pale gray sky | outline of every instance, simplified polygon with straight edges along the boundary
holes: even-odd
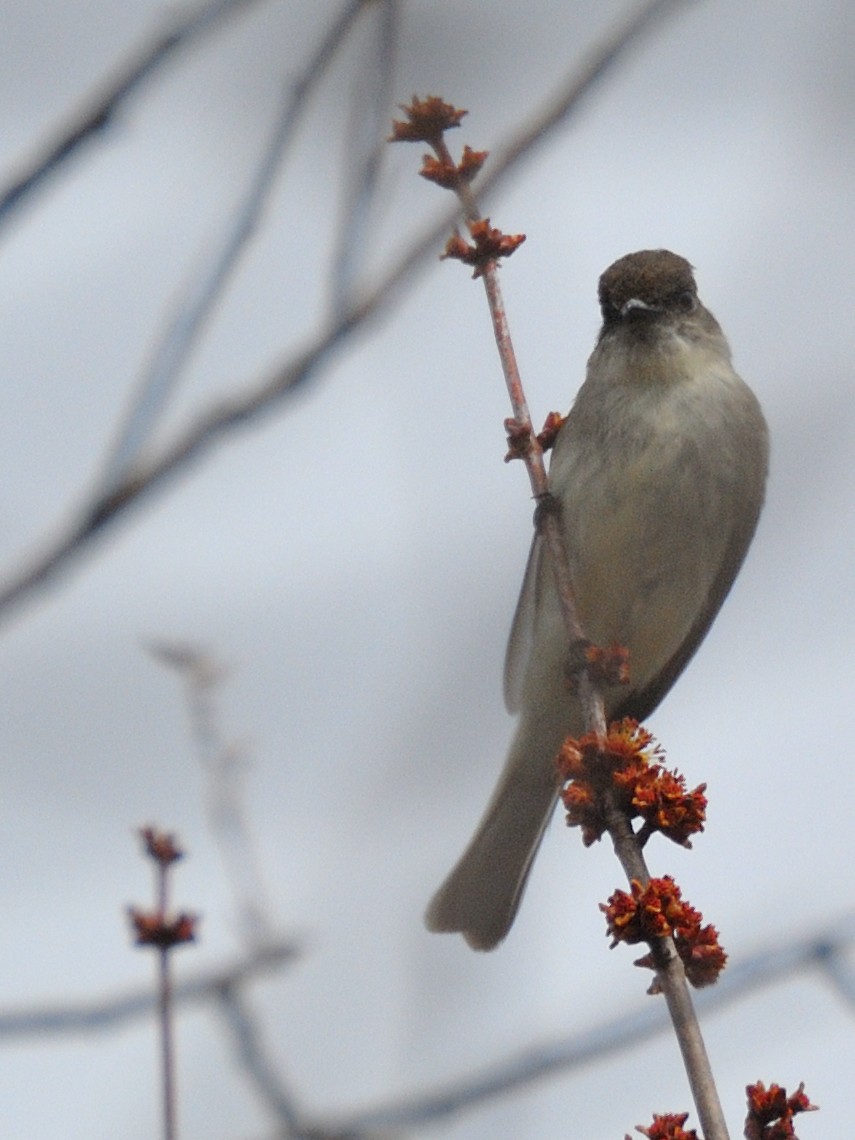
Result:
[[[177,902],[204,915],[201,945],[180,955],[183,970],[238,949],[234,908],[208,828],[178,682],[142,652],[149,636],[201,641],[234,666],[221,715],[253,755],[248,801],[278,924],[306,937],[306,959],[283,978],[254,991],[267,1036],[302,1104],[322,1116],[471,1071],[532,1042],[593,1024],[649,1000],[629,950],[608,951],[597,906],[621,881],[605,844],[589,852],[555,819],[509,941],[490,957],[423,931],[421,911],[478,818],[512,732],[501,702],[501,658],[531,533],[525,472],[501,462],[506,404],[482,293],[455,264],[436,263],[383,323],[353,343],[297,402],[224,446],[134,515],[64,581],[0,631],[0,846],[4,866],[0,1007],[92,997],[149,977],[153,964],[129,947],[121,908],[151,894],[131,829],[153,821],[179,832],[191,854],[178,875]],[[710,824],[690,855],[654,844],[652,867],[675,874],[736,958],[765,943],[798,935],[847,911],[854,776],[848,749],[855,666],[852,359],[855,202],[852,62],[855,10],[844,0],[694,3],[651,37],[489,207],[494,222],[529,239],[502,271],[509,313],[535,418],[569,406],[597,331],[596,277],[614,258],[633,249],[666,246],[687,257],[769,419],[774,447],[768,505],[746,566],[708,641],[650,724],[690,782],[709,782]],[[172,302],[218,234],[267,136],[282,85],[293,77],[334,6],[267,2],[172,62],[118,120],[0,230],[0,554],[9,568],[47,536],[95,475]],[[342,158],[371,38],[363,28],[325,83],[252,247],[192,363],[165,430],[208,400],[260,374],[324,318],[331,238],[342,204]],[[458,143],[492,147],[536,106],[626,3],[515,1],[404,4],[395,101],[434,91],[469,109]],[[0,171],[11,170],[172,6],[150,0],[6,0],[0,39]],[[155,1136],[158,1106],[152,1024],[97,1037],[5,1044],[0,1132],[32,1140]],[[709,1044],[734,1135],[741,1130],[744,1085],[758,1078],[806,1088],[824,1112],[803,1124],[804,1137],[843,1135],[848,1124],[854,1020],[817,979],[804,976],[708,1019]],[[622,1136],[655,1112],[691,1108],[672,1040],[547,1083],[424,1133],[461,1140],[517,1135]],[[194,1011],[179,1023],[183,1134],[220,1140],[264,1135],[268,1123],[247,1090],[212,1015]],[[416,176],[420,147],[388,151],[370,260],[376,265],[445,203]]]

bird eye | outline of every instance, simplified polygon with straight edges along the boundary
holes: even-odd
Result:
[[[687,290],[679,294],[676,298],[676,305],[679,310],[686,313],[692,312],[696,306],[696,297],[692,291]]]

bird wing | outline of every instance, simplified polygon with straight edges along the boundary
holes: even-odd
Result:
[[[535,535],[530,550],[521,590],[514,615],[506,651],[504,671],[504,699],[508,711],[514,713],[520,710],[524,682],[533,646],[541,563],[543,558],[543,542],[540,535]]]
[[[746,516],[742,525],[734,530],[725,548],[719,568],[708,594],[707,602],[676,651],[659,671],[639,689],[632,690],[610,710],[610,719],[619,719],[627,715],[641,721],[649,716],[667,694],[698,648],[723,604],[746,555],[754,533],[762,504],[760,498],[755,512]]]

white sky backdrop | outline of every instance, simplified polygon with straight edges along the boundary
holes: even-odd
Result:
[[[512,730],[501,703],[501,656],[531,533],[524,469],[501,463],[506,403],[481,291],[457,265],[431,265],[401,306],[342,354],[306,395],[220,449],[162,497],[148,502],[58,586],[5,625],[0,636],[0,857],[3,863],[0,1006],[87,998],[150,978],[150,957],[130,949],[121,908],[151,895],[131,829],[150,821],[178,831],[191,855],[178,873],[177,902],[204,915],[200,948],[180,952],[184,970],[237,949],[234,909],[209,832],[178,683],[140,648],[151,636],[202,641],[236,668],[223,696],[227,731],[251,742],[250,807],[278,923],[306,937],[303,962],[253,993],[272,1047],[304,1107],[323,1116],[464,1073],[536,1040],[583,1028],[648,1000],[629,950],[608,951],[597,906],[621,880],[605,844],[587,853],[557,820],[548,835],[516,927],[500,951],[485,957],[421,928],[422,908],[479,817]],[[733,958],[831,922],[851,906],[853,611],[853,361],[855,253],[855,8],[846,0],[695,3],[644,44],[489,207],[494,222],[529,239],[502,271],[508,308],[535,418],[569,406],[597,330],[596,277],[617,255],[660,245],[686,255],[770,421],[774,451],[767,509],[745,570],[705,646],[651,723],[677,767],[710,786],[710,826],[690,855],[654,843],[649,856],[718,927]],[[8,565],[41,541],[95,475],[171,301],[219,231],[264,142],[280,91],[332,15],[332,4],[267,3],[173,60],[103,138],[86,149],[0,232],[0,551]],[[259,374],[323,318],[331,237],[341,206],[341,159],[367,36],[356,36],[318,98],[259,233],[169,414],[172,427],[193,408]],[[436,92],[471,111],[452,141],[490,147],[527,114],[626,4],[435,0],[405,5],[395,95]],[[149,0],[6,0],[0,20],[0,169],[11,169],[172,8]],[[152,1137],[159,1113],[152,1024],[96,1037],[3,1044],[0,1126],[4,1138]],[[758,1078],[806,1086],[824,1111],[799,1128],[806,1139],[847,1132],[855,1020],[817,979],[805,975],[707,1020],[710,1048],[734,1136],[741,1131],[744,1085]],[[423,1133],[462,1140],[515,1135],[621,1136],[655,1112],[691,1108],[672,1039],[558,1079]],[[215,1018],[195,1011],[179,1023],[184,1136],[264,1136],[268,1123],[233,1067]],[[377,252],[392,252],[446,201],[414,175],[422,147],[390,148],[377,218]]]

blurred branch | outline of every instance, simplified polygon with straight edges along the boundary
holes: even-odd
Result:
[[[162,641],[148,642],[148,649],[157,660],[178,671],[184,681],[189,716],[199,762],[207,782],[206,795],[209,826],[220,852],[232,890],[245,939],[249,947],[267,944],[274,936],[266,890],[245,808],[242,783],[247,767],[242,748],[234,742],[227,741],[220,725],[218,687],[227,675],[227,668],[211,654],[198,646]]]
[[[157,998],[149,985],[120,994],[100,999],[91,999],[73,1004],[59,1004],[4,1011],[0,1010],[0,1040],[51,1034],[84,1033],[111,1028],[153,1015],[157,1008]],[[258,948],[227,965],[200,971],[174,984],[173,999],[177,1005],[204,1004],[218,998],[222,992],[248,983],[259,977],[279,972],[286,964],[294,962],[301,954],[301,948],[294,941],[278,941]]]
[[[235,1038],[240,1061],[265,1103],[280,1123],[293,1122],[297,1130],[289,1135],[341,1140],[389,1134],[425,1126],[561,1072],[576,1069],[629,1049],[671,1028],[664,1005],[652,1002],[590,1029],[549,1042],[540,1043],[486,1067],[474,1076],[449,1082],[437,1088],[357,1111],[324,1125],[296,1125],[298,1118],[293,1099],[267,1058],[254,1017],[237,995],[240,987],[295,960],[301,952],[293,942],[279,942],[260,949],[227,966],[205,971],[175,984],[174,999],[181,1004],[216,1004]],[[812,970],[835,984],[845,956],[855,948],[855,913],[835,920],[827,930],[782,945],[780,941],[740,962],[732,962],[715,987],[699,992],[698,1007],[707,1014],[723,1010],[750,994]],[[101,1031],[154,1014],[157,1000],[147,987],[122,995],[85,1002],[0,1012],[0,1040],[41,1035]],[[848,1003],[851,998],[851,972],[842,993]]]
[[[851,1011],[855,1011],[855,971],[851,962],[844,960],[844,953],[848,946],[828,943],[825,947],[825,956],[818,955],[818,963],[822,969],[825,980],[829,982],[838,996],[849,1006]]]
[[[136,50],[98,94],[91,97],[70,116],[68,121],[56,131],[54,139],[0,189],[0,224],[4,223],[29,194],[40,187],[82,144],[108,127],[122,106],[166,61],[176,49],[183,47],[202,34],[209,31],[241,9],[255,5],[259,0],[208,0],[194,10],[176,18],[174,22],[148,44]]]
[[[388,125],[391,115],[395,66],[398,54],[401,12],[400,0],[381,0],[374,21],[371,65],[362,68],[358,78],[359,90],[354,94],[346,137],[347,143],[344,202],[342,221],[338,228],[338,242],[332,261],[332,311],[339,314],[345,309],[358,281],[360,265],[368,245],[372,210],[383,156],[386,152]]]
[[[96,495],[41,551],[0,586],[0,616],[9,617],[14,609],[49,583],[136,503],[162,487],[215,444],[244,425],[254,424],[312,379],[356,329],[366,326],[403,298],[404,290],[458,219],[461,211],[457,206],[418,237],[374,286],[355,299],[303,348],[261,380],[209,408],[157,454],[139,462],[110,490]],[[648,0],[595,47],[540,113],[527,121],[497,158],[489,175],[479,183],[478,192],[482,197],[492,191],[582,105],[586,96],[642,37],[670,13],[687,6],[690,0]]]
[[[150,642],[148,648],[159,661],[178,671],[184,680],[192,728],[200,763],[208,781],[207,794],[209,823],[220,850],[235,897],[249,947],[268,945],[273,935],[262,879],[245,812],[239,776],[243,767],[237,746],[227,743],[220,727],[217,689],[228,672],[212,655],[196,646],[170,642]],[[265,1107],[288,1137],[299,1137],[299,1118],[295,1103],[265,1045],[260,1019],[252,1014],[240,984],[224,983],[217,988],[215,1005],[234,1043],[237,1060]]]
[[[234,1042],[237,1060],[262,1102],[275,1121],[283,1126],[288,1137],[301,1135],[300,1118],[294,1097],[286,1087],[276,1067],[271,1063],[266,1046],[262,1041],[258,1019],[248,1009],[242,994],[234,987],[223,987],[218,996],[217,1009],[221,1015]]]
[[[313,90],[325,75],[328,67],[368,0],[346,0],[339,14],[329,27],[298,78],[289,85],[268,142],[241,198],[228,221],[217,248],[196,278],[190,282],[174,310],[165,333],[156,347],[101,477],[100,487],[102,492],[110,492],[128,470],[155,426],[199,337],[257,228],[302,113]]]
[[[434,1124],[439,1120],[531,1084],[554,1073],[575,1069],[637,1046],[641,1042],[671,1030],[670,1018],[664,1004],[651,1002],[632,1013],[621,1013],[618,1017],[586,1031],[532,1047],[485,1068],[472,1077],[455,1080],[433,1090],[357,1112],[341,1121],[340,1126],[345,1135],[402,1127],[410,1129]],[[855,913],[833,923],[828,931],[784,944],[776,942],[772,948],[730,965],[715,986],[697,993],[698,1008],[707,1015],[728,1007],[750,994],[810,969],[827,976],[830,962],[840,961],[842,955],[855,946]]]

